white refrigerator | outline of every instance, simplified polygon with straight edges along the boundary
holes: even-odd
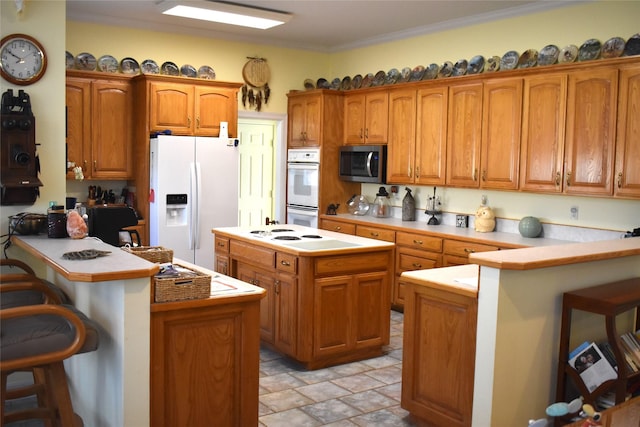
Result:
[[[223,138],[161,135],[150,140],[150,191],[149,195],[150,209],[149,222],[151,246],[160,246],[173,250],[174,258],[178,258],[211,270],[215,269],[213,234],[210,229],[217,227],[234,226],[239,224],[238,200],[239,186],[239,168],[238,139]]]

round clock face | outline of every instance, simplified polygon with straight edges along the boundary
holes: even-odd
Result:
[[[3,38],[0,47],[0,71],[3,78],[12,83],[18,85],[26,85],[31,84],[39,80],[44,74],[47,64],[47,60],[45,52],[42,46],[38,41],[31,37],[23,34],[13,34]]]

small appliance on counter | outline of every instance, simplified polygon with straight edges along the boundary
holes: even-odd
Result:
[[[87,209],[89,236],[94,236],[99,238],[105,243],[118,247],[124,246],[126,243],[141,245],[140,237],[137,231],[133,230],[124,230],[125,228],[137,225],[138,221],[137,215],[132,208],[125,206],[97,206]],[[121,238],[121,233],[127,237],[125,239]]]

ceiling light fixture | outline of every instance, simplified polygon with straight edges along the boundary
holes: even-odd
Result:
[[[291,19],[292,15],[285,13],[257,8],[249,7],[227,2],[205,1],[176,1],[168,0],[159,2],[159,6],[162,13],[170,15],[226,24],[242,26],[261,29],[268,29],[286,23]]]

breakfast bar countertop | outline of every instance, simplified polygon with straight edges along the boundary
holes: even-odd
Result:
[[[56,271],[70,281],[87,282],[97,282],[141,278],[154,276],[159,271],[159,266],[135,255],[129,253],[91,237],[81,239],[61,238],[49,238],[45,235],[28,235],[22,236],[14,235],[11,239],[12,243],[18,246]],[[86,260],[67,260],[62,257],[63,253],[85,250],[87,249],[109,251],[108,255]]]

